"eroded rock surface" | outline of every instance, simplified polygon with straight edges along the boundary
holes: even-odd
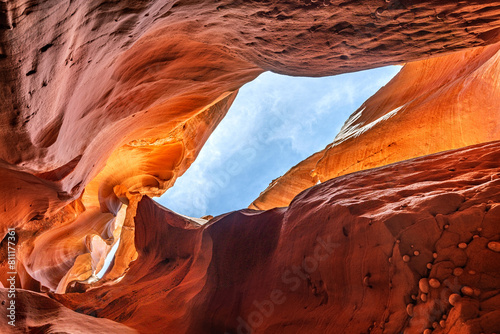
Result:
[[[65,1],[0,1],[0,228],[4,236],[9,227],[17,229],[17,287],[35,291],[83,292],[52,296],[73,309],[115,321],[88,320],[34,292],[19,292],[27,307],[19,313],[21,330],[78,331],[88,321],[89,331],[126,332],[116,321],[143,332],[163,331],[200,333],[238,330],[238,316],[247,321],[256,306],[252,301],[271,298],[272,289],[281,289],[288,301],[257,325],[259,332],[286,333],[307,329],[350,332],[377,328],[388,319],[387,328],[421,330],[418,315],[409,324],[402,308],[426,315],[427,306],[406,306],[419,278],[429,276],[407,254],[400,274],[384,270],[402,265],[385,263],[397,236],[383,222],[394,204],[418,191],[432,202],[412,210],[416,222],[428,217],[425,229],[441,226],[430,219],[436,194],[444,195],[443,207],[464,198],[454,210],[468,212],[477,206],[479,217],[496,219],[497,143],[462,152],[476,157],[469,170],[461,164],[461,174],[438,173],[443,158],[432,168],[419,161],[422,172],[415,174],[403,163],[403,194],[385,188],[388,174],[363,173],[328,182],[299,196],[290,208],[266,212],[242,211],[219,217],[205,227],[162,209],[144,196],[160,196],[188,168],[233,101],[239,88],[267,69],[291,75],[322,76],[423,59],[430,57],[497,43],[500,26],[500,7],[496,1],[278,1]],[[484,281],[463,283],[459,291],[452,287],[455,316],[450,310],[448,333],[456,326],[496,326],[495,299],[496,273],[483,267]],[[298,265],[314,251],[321,234],[327,241],[331,234],[342,253],[321,264],[290,294],[281,276],[291,265]],[[103,266],[104,257],[119,238],[121,242],[112,265],[101,281],[95,282],[95,275]],[[0,282],[6,287],[7,257],[4,237],[0,246]],[[437,242],[441,235],[418,235],[421,259],[431,247],[427,238]],[[370,185],[346,194],[336,182],[355,184],[358,176]],[[496,234],[479,235],[491,254],[496,254]],[[476,190],[491,197],[492,203],[467,195]],[[473,52],[489,66],[483,52],[496,48],[492,46]],[[356,230],[340,233],[339,219]],[[405,282],[390,290],[391,275]],[[429,169],[453,181],[433,179]],[[444,289],[446,277],[439,274],[434,277]],[[345,254],[352,256],[352,268],[342,261]],[[380,234],[373,235],[369,229],[373,225]],[[396,108],[409,101],[401,97]],[[437,300],[430,290],[427,301]],[[453,213],[446,211],[443,215],[452,220]],[[366,226],[368,217],[378,223]],[[471,78],[481,71],[471,68]],[[473,306],[459,306],[472,299]],[[398,233],[407,220],[394,228]],[[469,254],[471,264],[479,261]]]
[[[78,334],[97,333],[130,334],[138,334],[137,331],[124,325],[105,319],[100,319],[90,315],[84,315],[68,309],[56,301],[47,297],[42,294],[25,290],[17,290],[16,294],[14,314],[16,318],[14,327],[8,324],[9,319],[5,315],[11,312],[7,310],[2,316],[0,322],[0,331],[3,333],[67,333]],[[8,289],[0,288],[0,299],[7,304],[2,304],[2,308],[9,306]]]
[[[437,333],[491,333],[499,331],[500,253],[488,246],[500,240],[500,141],[438,154],[343,176],[312,187],[295,198],[289,207],[266,211],[242,210],[217,217],[201,227],[145,198],[139,203],[136,218],[136,245],[139,255],[126,276],[117,285],[98,287],[86,292],[52,296],[68,307],[123,323],[144,333],[238,333],[248,333],[243,327],[251,326],[255,333],[302,333],[305,327],[309,333],[421,333],[428,328]]]
[[[340,73],[418,59],[495,42],[500,24],[500,6],[494,1],[463,2],[447,1],[388,2],[282,1],[247,2],[219,1],[177,1],[63,2],[53,1],[11,1],[2,3],[0,46],[1,113],[0,150],[0,199],[4,207],[0,212],[1,228],[16,227],[20,236],[19,265],[23,271],[48,289],[63,291],[69,276],[80,279],[100,269],[103,260],[89,257],[90,248],[98,246],[104,256],[116,239],[112,234],[120,207],[132,198],[144,195],[157,196],[166,190],[189,166],[212,131],[227,111],[239,87],[266,69],[288,74],[316,76]],[[133,251],[122,252],[128,258],[119,266],[124,267],[134,256]],[[44,242],[35,242],[42,233]]]
[[[482,48],[477,48],[441,57],[406,64],[392,80],[364,103],[349,118],[331,144],[293,167],[281,177],[273,181],[250,206],[250,208],[266,210],[275,207],[288,206],[291,200],[300,192],[318,183],[342,175],[424,155],[500,139],[500,101],[495,97],[500,95],[499,75],[500,69],[500,43]]]

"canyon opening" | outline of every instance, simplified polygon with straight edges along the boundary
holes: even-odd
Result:
[[[121,333],[226,334],[362,333],[487,334],[500,333],[500,3],[496,1],[390,0],[377,1],[289,0],[230,1],[226,0],[114,1],[8,0],[0,3],[0,333]]]

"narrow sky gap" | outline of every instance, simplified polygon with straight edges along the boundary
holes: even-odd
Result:
[[[177,180],[176,184],[156,201],[174,211],[192,217],[213,216],[247,207],[272,180],[282,175],[294,165],[331,143],[348,117],[368,98],[389,81],[400,70],[401,66],[391,66],[364,71],[320,78],[292,77],[266,72],[240,89],[238,96],[226,116],[208,140],[196,160],[185,174]]]
[[[104,275],[108,269],[111,264],[112,260],[113,260],[119,245],[120,241],[120,239],[118,239],[116,243],[113,246],[110,251],[107,255],[103,267],[96,275],[100,280]]]

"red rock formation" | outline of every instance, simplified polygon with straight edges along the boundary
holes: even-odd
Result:
[[[99,319],[92,316],[81,314],[68,309],[56,301],[38,293],[19,289],[16,293],[15,306],[16,326],[12,326],[8,324],[9,318],[6,318],[3,311],[0,323],[0,331],[3,333],[76,333],[96,333],[137,334],[137,331],[118,323],[105,319]],[[4,301],[8,301],[7,293],[7,289],[0,289],[0,298]],[[9,304],[2,304],[2,308],[7,308]],[[10,314],[10,310],[4,313]]]
[[[273,181],[249,207],[263,210],[287,205],[300,192],[316,184],[338,176],[428,154],[500,139],[500,101],[495,97],[500,95],[500,87],[498,74],[500,70],[500,43],[482,48],[477,48],[444,56],[407,64],[401,70],[390,82],[364,103],[349,118],[333,142],[324,149],[301,162],[281,177]]]
[[[302,333],[306,327],[308,333],[420,333],[435,326],[434,333],[491,333],[500,330],[500,299],[500,254],[495,246],[500,239],[500,141],[398,163],[333,179],[309,189],[295,198],[289,207],[265,211],[242,210],[216,217],[202,228],[145,198],[139,203],[136,219],[136,245],[139,255],[124,278],[116,285],[99,287],[86,292],[51,296],[77,311],[121,322],[144,333],[249,333],[241,327],[252,326],[255,333]]]
[[[462,49],[495,43],[500,27],[500,6],[494,1],[360,1],[207,1],[203,0],[149,1],[28,1],[14,0],[0,3],[0,202],[0,228],[4,236],[8,227],[17,228],[17,287],[38,291],[63,291],[94,288],[105,282],[107,286],[60,298],[67,305],[81,304],[86,313],[110,318],[146,332],[170,328],[195,332],[210,326],[214,330],[237,327],[237,318],[226,320],[226,315],[247,315],[253,299],[268,292],[270,281],[259,282],[261,273],[276,274],[311,246],[303,242],[314,235],[295,235],[293,228],[284,240],[277,232],[294,219],[308,219],[302,213],[314,213],[306,199],[300,201],[301,208],[260,213],[236,213],[202,229],[185,220],[157,208],[147,200],[138,203],[144,195],[157,196],[166,190],[191,164],[211,132],[226,113],[239,87],[267,69],[293,75],[321,76],[422,59]],[[87,317],[79,317],[59,305],[47,302],[48,314],[34,306],[19,313],[24,325],[59,331],[81,328]],[[100,283],[92,283],[93,275],[103,266],[103,258],[120,235],[121,242],[113,266]],[[228,276],[229,289],[220,295],[213,290],[231,258],[238,270]],[[0,261],[0,281],[5,287],[8,264],[3,238]],[[26,304],[45,305],[45,298],[35,293],[22,294]],[[248,235],[248,240],[264,239],[264,244],[244,244],[237,234]],[[155,231],[161,236],[167,231],[179,237],[157,240],[150,235]],[[154,219],[172,219],[171,227],[148,220],[154,212]],[[317,320],[318,328],[326,328],[335,322],[325,322],[325,313]],[[113,323],[102,322],[103,331],[123,328]],[[330,317],[335,316],[343,304],[332,303]],[[170,300],[168,314],[157,309]],[[272,322],[259,328],[277,332]],[[247,227],[231,228],[239,218]],[[105,290],[110,292],[100,300],[92,298]],[[156,282],[163,290],[152,288],[147,283]],[[101,321],[89,321],[89,326],[101,326]],[[271,223],[260,231],[260,227],[267,218]],[[219,241],[227,237],[235,240],[225,244]],[[244,277],[247,285],[234,287]],[[326,288],[314,285],[317,294]],[[298,314],[295,323],[306,323]],[[246,291],[240,305],[239,291]],[[107,309],[92,309],[102,303]],[[264,257],[277,262],[262,263]],[[228,300],[233,308],[222,306]]]
[[[159,2],[72,2],[65,4],[54,1],[11,1],[2,5],[2,20],[0,72],[2,94],[0,123],[9,125],[0,132],[0,154],[2,179],[0,195],[4,208],[0,215],[3,228],[15,226],[25,244],[20,252],[26,271],[48,288],[55,290],[78,256],[89,253],[84,240],[98,236],[110,246],[112,242],[111,228],[121,203],[128,204],[128,197],[142,194],[157,195],[166,190],[193,160],[209,134],[224,114],[238,88],[267,69],[289,74],[327,75],[412,60],[495,41],[499,26],[500,10],[494,1],[467,3],[434,1],[374,3],[370,1],[351,3],[297,1],[289,2],[176,1],[166,4]],[[51,228],[56,229],[44,236],[50,255],[31,251],[37,247],[31,236]],[[70,222],[83,228],[70,227],[72,239],[61,240],[62,234],[55,221],[63,225]],[[88,258],[73,275],[92,272],[101,261],[91,265]],[[76,206],[86,213],[72,218],[67,216]],[[71,206],[60,212],[63,205]],[[9,195],[16,188],[16,196]]]

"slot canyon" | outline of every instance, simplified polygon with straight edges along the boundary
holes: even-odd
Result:
[[[0,273],[0,333],[80,333],[265,334],[324,333],[489,334],[500,332],[500,2],[485,0],[251,0],[0,0]],[[323,77],[387,66],[403,65],[398,74],[352,113],[331,144],[310,156],[270,183],[248,207],[205,219],[186,217],[154,202],[186,172],[234,102],[240,88],[266,71],[293,76]],[[104,264],[113,247],[116,251],[108,268]]]

